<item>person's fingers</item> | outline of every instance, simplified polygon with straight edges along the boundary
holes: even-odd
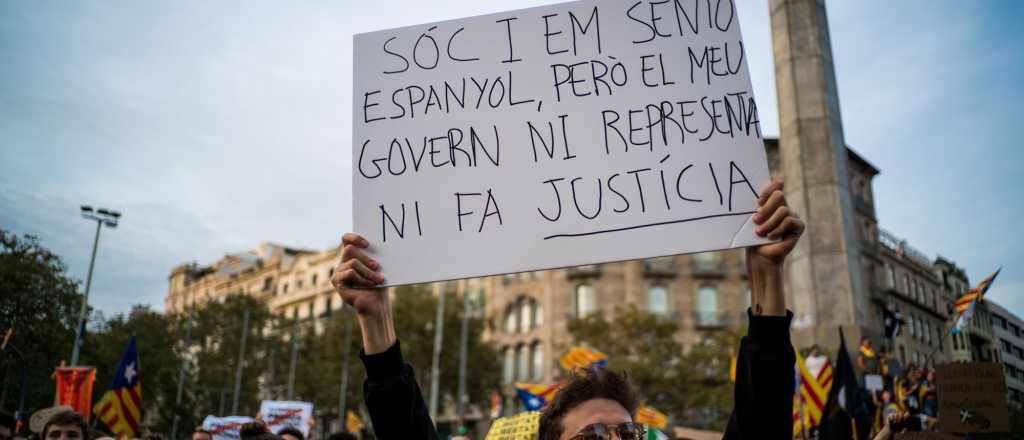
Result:
[[[367,255],[362,249],[353,245],[347,245],[343,247],[341,255],[341,261],[346,262],[350,260],[357,260],[361,262],[365,265],[377,271],[380,267],[379,263],[375,260]]]
[[[781,206],[777,209],[776,209],[769,219],[757,227],[754,231],[758,236],[763,236],[779,227],[790,213],[788,208],[785,206]]]
[[[356,269],[349,268],[341,272],[341,285],[344,287],[371,287],[375,284],[361,275]]]
[[[786,205],[786,200],[784,194],[780,189],[775,191],[771,192],[766,200],[757,210],[753,218],[755,224],[761,224],[771,217],[778,208]]]
[[[354,269],[359,275],[366,279],[371,281],[374,286],[384,281],[383,275],[371,269],[361,261],[357,259],[353,259],[348,262],[350,268]]]
[[[369,242],[366,239],[359,235],[354,233],[345,233],[342,238],[342,245],[350,245],[357,246],[362,248],[366,248],[369,246]]]
[[[799,236],[802,231],[802,222],[798,219],[788,215],[776,228],[767,234],[767,238],[774,240],[782,239],[789,240]]]
[[[783,182],[779,180],[771,180],[763,187],[759,193],[758,201],[758,205],[764,205],[771,195],[773,193],[776,191],[781,191],[784,186]]]

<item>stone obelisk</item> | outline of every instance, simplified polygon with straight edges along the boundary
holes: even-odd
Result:
[[[780,126],[779,150],[788,203],[807,223],[805,235],[787,260],[787,302],[796,315],[793,330],[794,343],[800,348],[816,342],[830,349],[838,342],[837,327],[844,327],[848,346],[856,346],[856,340],[866,329],[868,314],[867,286],[862,286],[855,218],[848,185],[846,145],[844,139],[824,0],[769,0]]]

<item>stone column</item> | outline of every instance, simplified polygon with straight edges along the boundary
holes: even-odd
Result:
[[[843,326],[849,348],[855,346],[867,323],[869,299],[860,272],[855,218],[848,186],[846,145],[844,139],[824,0],[769,0],[779,113],[780,136],[779,149],[788,202],[807,224],[807,231],[787,261],[787,303],[795,314],[794,342],[801,348],[815,341],[833,350],[838,340],[837,327]]]

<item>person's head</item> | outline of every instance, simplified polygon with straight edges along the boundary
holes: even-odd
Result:
[[[347,432],[336,432],[328,435],[328,440],[357,440],[357,438],[354,434]]]
[[[278,431],[278,435],[284,440],[305,440],[303,433],[298,429],[292,426],[288,426]]]
[[[934,384],[935,382],[935,370],[933,369],[929,369],[926,377],[928,382]]]
[[[911,363],[906,368],[904,373],[904,377],[909,380],[913,380],[916,376],[917,368],[915,364]]]
[[[76,412],[72,411],[62,411],[51,416],[44,426],[41,435],[42,440],[86,440],[85,434],[88,430],[87,424],[82,416]]]
[[[191,437],[191,440],[213,440],[213,433],[201,427],[198,427],[193,430]]]
[[[260,421],[252,421],[254,422],[249,422],[242,425],[239,430],[239,438],[242,440],[265,440],[268,435],[276,438],[277,436],[271,433],[265,424]]]
[[[820,354],[820,347],[816,344],[814,344],[810,347],[809,352],[809,356],[819,356]]]
[[[867,337],[863,337],[861,340],[861,346],[868,347],[870,348],[871,346],[871,340]]]
[[[567,440],[587,428],[599,429],[633,422],[633,418],[638,406],[638,396],[625,374],[602,370],[587,370],[580,374],[574,374],[568,382],[542,412],[539,421],[538,440]],[[604,425],[599,428],[592,425]]]
[[[13,436],[16,429],[16,421],[13,416],[5,412],[0,411],[0,440],[10,440]]]
[[[890,391],[885,389],[882,393],[882,401],[886,403],[888,403],[892,402],[892,395]]]

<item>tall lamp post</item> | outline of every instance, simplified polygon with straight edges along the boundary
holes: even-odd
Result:
[[[92,206],[86,205],[81,205],[81,212],[82,217],[89,220],[93,220],[97,222],[95,235],[87,278],[85,290],[83,298],[70,362],[70,366],[77,366],[80,352],[80,348],[83,342],[84,330],[87,320],[88,298],[91,286],[91,282],[100,232],[103,225],[112,228],[116,227],[121,216],[121,212],[99,208],[94,210]]]

